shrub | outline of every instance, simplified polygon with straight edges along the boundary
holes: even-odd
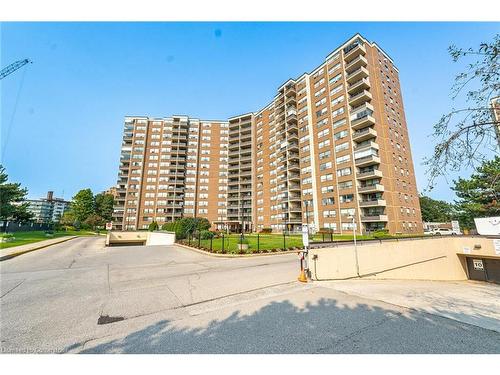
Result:
[[[200,232],[200,236],[201,240],[205,240],[212,239],[214,237],[214,233],[208,230],[203,230]]]
[[[391,237],[388,232],[388,230],[379,230],[374,232],[373,237],[377,239],[385,238],[389,238]]]
[[[268,227],[264,228],[263,227],[261,231],[259,232],[263,234],[269,233],[272,233],[272,228]]]
[[[153,232],[153,231],[157,231],[159,228],[158,222],[154,221],[153,222],[149,224],[148,229],[148,231]]]

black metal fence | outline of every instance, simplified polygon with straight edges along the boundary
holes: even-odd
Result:
[[[39,231],[52,230],[54,224],[42,223],[18,223],[9,221],[5,226],[5,222],[1,222],[0,227],[3,232],[11,233],[15,232],[28,231]]]

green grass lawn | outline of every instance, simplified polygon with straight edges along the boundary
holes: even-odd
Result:
[[[45,231],[38,231],[18,232],[12,233],[15,239],[8,242],[4,242],[0,243],[0,249],[4,249],[37,242],[49,239],[57,238],[66,236],[83,235],[95,235],[95,232],[87,231],[61,231],[55,232],[51,235],[46,235]],[[0,237],[4,237],[6,235],[1,233]]]
[[[285,236],[285,240],[282,234],[261,234],[258,236],[255,234],[246,234],[245,237],[248,241],[249,248],[246,253],[281,251],[285,248],[287,249],[294,248],[303,248],[302,235],[293,234]],[[231,234],[229,236],[224,234],[224,241],[222,237],[212,239],[212,246],[209,240],[200,240],[200,246],[206,249],[210,249],[211,245],[213,252],[221,253],[223,245],[226,253],[233,254],[239,253],[237,245],[240,240],[240,234]],[[333,239],[333,241],[353,241],[353,235],[345,235],[333,234],[332,238],[329,234],[316,234],[311,238],[311,242],[327,242]],[[374,239],[372,235],[356,235],[357,240],[365,240]],[[192,239],[190,242],[191,246],[198,246],[198,239]],[[394,238],[412,237],[410,236],[395,236]],[[183,243],[189,244],[188,240],[183,240]]]

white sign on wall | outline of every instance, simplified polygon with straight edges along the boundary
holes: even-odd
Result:
[[[494,239],[493,242],[495,253],[496,255],[500,255],[500,239]]]
[[[464,247],[463,249],[463,253],[466,254],[470,254],[471,252],[471,251],[469,247]]]
[[[483,261],[480,259],[473,259],[473,266],[475,270],[479,270],[482,271],[484,270]]]
[[[309,246],[309,229],[307,224],[303,224],[302,227],[302,237],[303,245],[305,246]]]

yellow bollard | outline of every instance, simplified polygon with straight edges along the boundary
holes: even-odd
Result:
[[[300,273],[298,279],[299,282],[302,282],[307,283],[307,279],[303,265],[304,256],[303,253],[299,252],[300,266]]]

